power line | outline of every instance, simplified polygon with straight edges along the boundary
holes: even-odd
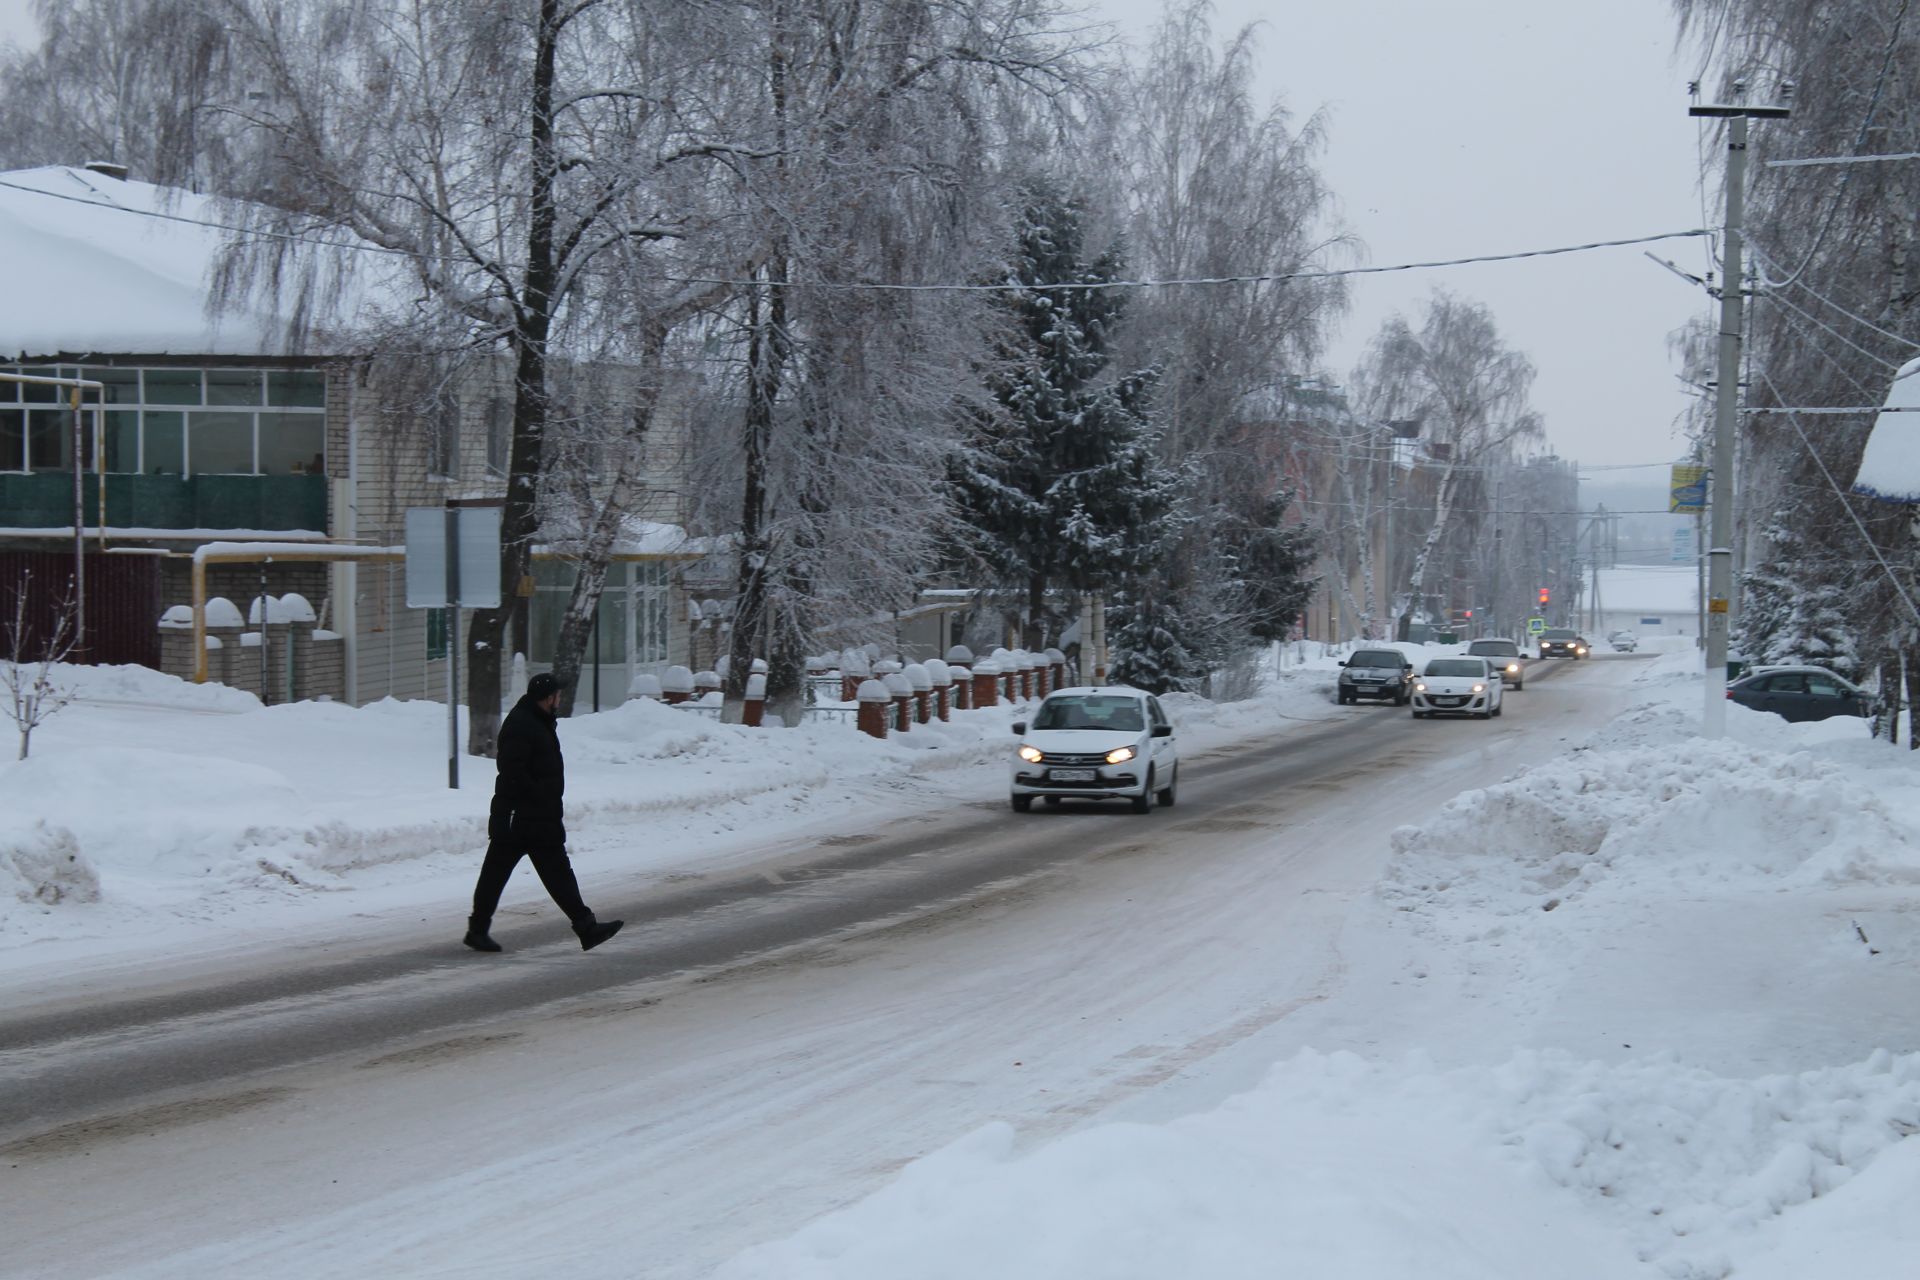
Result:
[[[723,277],[664,277],[675,283],[760,287],[804,288],[825,291],[882,291],[1001,292],[1013,286],[1036,291],[1066,291],[1259,283],[1331,278],[1521,260],[1712,235],[1707,229],[1689,230],[1513,252],[1375,266],[1215,277],[1024,284],[1010,281],[994,284],[790,281],[743,280]],[[95,208],[240,234],[340,250],[410,258],[434,258],[451,261],[474,261],[465,255],[425,254],[370,244],[361,240],[344,241],[224,223],[156,210],[119,205],[0,180],[0,187]]]
[[[1841,305],[1804,282],[1797,283],[1787,282],[1792,287],[1800,289],[1828,307],[1875,333],[1916,351],[1920,351],[1920,343],[1883,328]],[[1774,267],[1778,266],[1767,254],[1756,246],[1755,255]],[[1920,152],[1915,156],[1920,159]]]
[[[1799,425],[1797,412],[1786,410],[1785,415],[1856,527],[1890,582],[1916,621],[1920,624],[1920,610],[1894,572],[1851,503],[1846,492],[1842,490],[1804,430]],[[1761,370],[1759,374],[1777,400],[1780,396],[1778,391],[1765,371]]]
[[[1768,300],[1786,308],[1806,320],[1858,354],[1883,366],[1890,371],[1897,372],[1900,365],[1881,356],[1854,342],[1827,324],[1782,296],[1774,294]]]
[[[1031,284],[1015,281],[988,284],[855,282],[849,283],[798,281],[749,281],[718,277],[678,277],[674,283],[801,288],[837,292],[868,291],[926,292],[1003,292],[1011,288],[1043,292],[1260,283],[1333,278],[1520,260],[1711,235],[1706,229],[1689,230],[1515,252],[1377,266],[1196,278],[1125,280]]]

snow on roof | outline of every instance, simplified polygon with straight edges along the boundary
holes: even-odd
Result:
[[[1854,493],[1893,502],[1920,503],[1920,375],[1920,359],[1903,365],[1894,377],[1883,408],[1870,433],[1853,486]]]
[[[210,315],[208,283],[212,267],[232,233],[203,223],[232,223],[214,198],[67,166],[0,172],[0,269],[16,302],[0,320],[0,358],[34,358],[66,353],[119,353],[193,355],[271,355],[286,353],[287,318],[261,306]]]
[[[1596,571],[1599,609],[1609,613],[1636,612],[1651,614],[1691,614],[1698,609],[1698,585],[1696,568],[1690,565],[1680,566],[1641,566],[1605,568]]]

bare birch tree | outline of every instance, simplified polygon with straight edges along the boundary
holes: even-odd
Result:
[[[1535,369],[1525,356],[1507,346],[1486,306],[1436,290],[1429,300],[1418,330],[1398,314],[1383,323],[1352,379],[1361,392],[1362,414],[1377,421],[1419,420],[1428,464],[1437,476],[1432,501],[1406,583],[1406,597],[1395,613],[1395,634],[1403,639],[1412,613],[1423,607],[1431,591],[1437,549],[1453,530],[1463,497],[1480,492],[1479,471],[1543,435],[1541,418],[1528,404]]]
[[[78,597],[70,592],[54,606],[47,622],[37,629],[30,625],[28,615],[31,573],[12,591],[13,601],[4,636],[0,636],[0,686],[6,690],[8,712],[19,736],[17,760],[28,759],[32,732],[42,723],[73,700],[75,693],[71,687],[61,687],[54,677],[54,668],[71,656],[78,643]]]

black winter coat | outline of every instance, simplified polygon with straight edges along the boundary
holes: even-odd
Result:
[[[557,718],[540,707],[533,698],[523,695],[504,720],[496,742],[497,770],[494,809],[508,808],[515,821],[559,821],[563,818],[564,764],[557,732]]]

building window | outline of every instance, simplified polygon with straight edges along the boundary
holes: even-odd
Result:
[[[668,565],[660,562],[639,562],[632,566],[634,575],[633,600],[635,619],[634,660],[636,664],[659,664],[668,662],[671,618],[669,606],[670,590]]]
[[[103,383],[101,390],[85,390],[85,406],[108,405],[101,426],[109,472],[180,476],[195,474],[323,474],[325,446],[325,376],[314,370],[15,366],[6,371],[41,376],[79,378]],[[72,421],[60,387],[0,382],[0,469],[63,470],[70,468]],[[9,404],[47,407],[13,411],[10,419],[3,417]],[[89,440],[94,426],[91,409],[84,409]]]
[[[246,413],[212,412],[196,412],[188,415],[188,463],[191,474],[253,474],[255,470],[254,445],[254,415]]]
[[[25,471],[25,416],[22,410],[15,408],[0,410],[0,471]]]

